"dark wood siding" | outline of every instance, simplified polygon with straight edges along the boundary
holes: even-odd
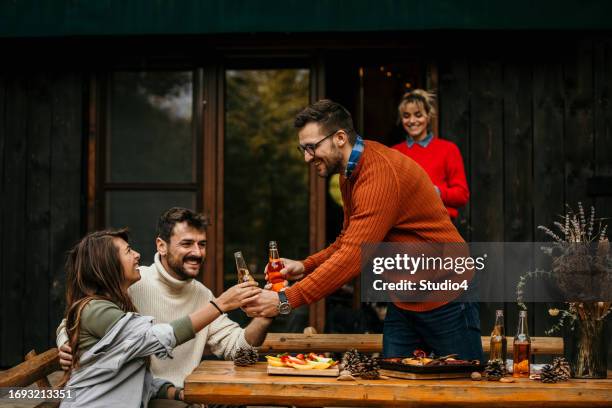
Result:
[[[568,204],[575,208],[580,201],[587,209],[594,204],[600,217],[612,217],[612,196],[587,194],[587,181],[594,176],[612,177],[612,108],[610,103],[612,76],[612,41],[608,38],[587,39],[583,38],[548,47],[542,42],[519,48],[502,44],[489,50],[473,49],[466,54],[438,56],[440,81],[439,89],[440,135],[457,143],[464,157],[471,193],[470,203],[459,216],[459,229],[467,239],[473,241],[513,241],[548,240],[536,226],[541,225],[551,226]],[[529,304],[532,335],[542,335],[552,324],[547,312],[549,304]],[[492,328],[496,304],[482,304],[481,311],[482,332],[486,335]],[[517,319],[516,304],[505,304],[507,332],[514,335]]]
[[[550,226],[564,210],[564,158],[565,151],[563,142],[564,122],[564,108],[565,102],[563,88],[563,69],[560,62],[553,59],[549,61],[543,61],[534,65],[533,79],[533,147],[534,153],[533,170],[533,214],[534,220],[531,228],[533,235],[537,239],[542,239],[541,231],[536,230],[538,225],[545,225]],[[531,317],[536,333],[541,334],[547,321],[551,321],[547,317],[546,304],[529,305],[534,312]]]
[[[546,40],[537,40],[537,34],[488,32],[480,34],[463,34],[454,39],[443,33],[419,37],[425,46],[409,48],[421,60],[434,61],[438,68],[439,134],[457,144],[463,155],[471,196],[469,204],[459,213],[458,228],[468,241],[524,241],[545,239],[537,225],[551,225],[567,204],[594,204],[600,216],[612,217],[612,195],[587,194],[587,182],[592,176],[612,178],[612,37],[608,34],[546,34]],[[0,367],[14,365],[31,348],[42,350],[54,344],[55,328],[63,312],[64,280],[64,253],[83,233],[86,220],[84,211],[86,168],[84,114],[89,108],[83,89],[91,72],[107,72],[115,64],[126,64],[133,67],[147,64],[126,63],[134,48],[142,51],[142,55],[159,55],[160,50],[172,49],[179,57],[202,51],[192,43],[159,37],[165,45],[175,44],[178,51],[146,39],[126,41],[130,46],[91,62],[91,51],[81,60],[53,70],[1,70],[0,79]],[[541,336],[550,323],[545,304],[529,305],[532,333]],[[368,46],[385,48],[372,53],[373,57],[394,55],[399,39],[394,34],[384,38],[380,35],[369,40]],[[302,38],[298,47],[287,37],[283,46],[315,55],[314,48],[326,48],[319,35],[315,40]],[[491,331],[496,304],[483,305],[481,316],[483,335]],[[517,319],[515,304],[505,304],[507,331],[513,335]],[[117,44],[112,40],[81,40],[73,42],[74,49],[103,49],[90,44]],[[255,50],[272,47],[262,37],[250,36],[246,42]],[[328,47],[352,49],[356,41],[339,36]],[[342,88],[340,92],[349,101],[355,90]],[[240,39],[224,38],[225,45]]]
[[[444,91],[444,96],[439,99],[439,108],[440,112],[439,123],[440,131],[444,132],[444,137],[456,144],[461,152],[466,168],[469,168],[471,159],[470,146],[470,99],[465,96],[469,95],[470,83],[469,66],[467,57],[459,57],[442,60],[439,64],[440,92]],[[463,238],[471,241],[470,219],[471,205],[469,200],[467,204],[459,214],[456,225]],[[471,185],[471,172],[466,172],[467,183]]]
[[[64,252],[80,237],[82,220],[82,130],[83,94],[82,75],[68,72],[4,72],[0,81],[0,179],[2,191],[0,223],[0,366],[6,367],[22,361],[25,353],[33,348],[41,352],[54,344],[54,332],[63,312],[64,282]]]
[[[612,38],[595,40],[593,61],[594,81],[594,134],[595,166],[594,170],[596,176],[605,176],[610,177],[612,174]],[[602,215],[612,217],[612,195],[597,198],[595,204],[598,212]]]

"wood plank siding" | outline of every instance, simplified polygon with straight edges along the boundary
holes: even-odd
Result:
[[[440,34],[417,34],[413,39],[382,33],[363,38],[366,45],[339,34],[327,43],[323,36],[302,37],[294,44],[291,35],[279,35],[278,44],[256,34],[245,37],[209,37],[180,41],[170,36],[160,36],[159,41],[143,38],[56,40],[86,54],[80,59],[72,56],[69,63],[57,63],[53,69],[44,68],[33,58],[18,68],[0,66],[0,368],[16,365],[31,348],[40,353],[54,345],[55,329],[64,310],[64,260],[66,250],[97,221],[87,217],[88,179],[96,175],[87,174],[89,125],[98,112],[90,110],[89,82],[99,74],[106,75],[118,66],[134,69],[164,66],[165,58],[188,60],[201,71],[204,93],[197,98],[223,93],[222,85],[206,75],[218,75],[224,56],[246,50],[252,53],[298,52],[318,67],[316,75],[329,78],[340,66],[326,65],[341,50],[359,56],[363,46],[369,61],[392,56],[403,43],[402,51],[415,53],[415,61],[427,61],[437,67],[439,135],[456,143],[464,158],[471,197],[468,205],[460,211],[457,226],[464,237],[471,241],[536,241],[545,239],[537,225],[551,225],[567,204],[595,205],[599,216],[612,217],[612,194],[605,193],[612,176],[612,36],[608,34],[565,32],[558,41],[550,32],[544,40],[531,41],[530,34],[488,31],[449,39]],[[223,107],[221,103],[203,113],[204,149],[222,147]],[[481,307],[482,335],[490,334],[496,308],[505,306],[507,334],[513,335],[517,319],[515,304],[491,304]],[[546,304],[530,305],[530,335],[541,336],[550,325]],[[218,185],[204,185],[206,205],[220,201]],[[344,89],[344,83],[336,85],[347,100],[357,99],[356,89]],[[316,96],[327,96],[334,85],[331,81],[317,90]],[[215,164],[206,162],[201,170],[214,180]],[[313,218],[318,226],[327,216],[320,207]],[[209,274],[206,282],[218,290],[222,282]],[[597,188],[587,189],[593,177],[604,177]],[[43,50],[49,39],[38,42],[38,49],[46,56],[52,52]],[[311,239],[319,245],[324,239],[312,231]],[[209,238],[221,239],[224,232],[215,230]],[[324,193],[322,185],[313,180],[312,188]],[[211,207],[217,217],[231,217]],[[54,65],[52,58],[46,58],[46,65]],[[345,73],[356,77],[359,71]]]
[[[586,209],[595,204],[599,217],[612,217],[612,198],[605,191],[587,192],[588,181],[595,176],[602,176],[607,184],[612,180],[611,107],[612,50],[610,38],[581,39],[545,46],[543,41],[521,48],[505,44],[486,52],[482,48],[441,58],[439,75],[440,135],[457,143],[464,157],[471,194],[469,205],[460,212],[458,227],[466,239],[473,241],[529,241],[548,240],[536,226],[541,225],[551,226],[563,212],[566,204],[576,208],[578,202],[582,202]],[[531,334],[541,336],[553,323],[547,312],[549,304],[538,303],[528,305]],[[494,309],[502,304],[481,304],[481,325],[484,336],[491,329],[495,317]],[[506,333],[514,333],[518,319],[516,305],[505,304]]]
[[[82,97],[83,87],[81,74],[66,72],[13,72],[1,72],[0,89],[0,181],[1,185],[0,242],[0,367],[12,366],[21,361],[28,350],[35,349],[42,352],[54,344],[55,329],[64,311],[64,253],[80,237],[82,222],[82,123]]]

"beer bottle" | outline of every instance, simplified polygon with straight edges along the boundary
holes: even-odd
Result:
[[[287,286],[286,281],[283,277],[280,272],[284,267],[284,265],[280,258],[278,249],[276,241],[269,241],[269,261],[267,270],[267,274],[268,282],[272,284],[272,290],[276,292],[283,290]]]
[[[503,310],[496,310],[496,318],[493,330],[491,334],[490,343],[490,360],[497,359],[501,359],[505,367],[506,360],[507,346],[507,342],[505,334],[504,323],[504,317]]]
[[[530,371],[531,349],[531,342],[528,334],[527,313],[526,311],[519,311],[519,321],[516,334],[514,338],[513,351],[513,377],[529,377]]]
[[[234,253],[238,277],[238,283],[243,283],[249,281],[255,281],[248,268],[241,252],[239,251]]]

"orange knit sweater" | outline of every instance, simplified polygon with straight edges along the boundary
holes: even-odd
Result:
[[[340,186],[344,203],[344,218],[342,231],[333,244],[303,261],[306,275],[301,281],[286,289],[286,295],[292,307],[313,303],[332,293],[360,274],[360,245],[364,243],[387,242],[465,242],[449,219],[446,210],[428,175],[416,162],[399,152],[374,141],[365,141],[365,148],[357,165],[349,179],[341,175]],[[442,306],[446,302],[415,302],[411,303],[395,303],[402,309],[417,311],[427,311]]]

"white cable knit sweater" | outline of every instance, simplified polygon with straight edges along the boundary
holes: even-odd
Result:
[[[154,317],[156,323],[168,323],[189,314],[206,305],[209,301],[214,299],[213,293],[200,282],[194,279],[183,281],[175,279],[166,272],[160,261],[160,256],[157,252],[154,264],[148,267],[140,266],[141,280],[129,288],[129,293],[137,309],[140,314]],[[244,329],[230,319],[226,315],[222,315],[196,334],[195,338],[175,348],[173,352],[173,358],[162,360],[152,357],[151,362],[151,370],[154,376],[168,380],[177,386],[183,386],[184,380],[200,363],[206,344],[217,357],[232,360],[237,348],[251,348],[244,336]],[[58,329],[58,335],[57,339],[58,347],[68,340],[62,325]]]
[[[194,279],[183,281],[175,279],[166,272],[160,261],[160,255],[156,252],[154,264],[149,267],[140,267],[141,280],[130,287],[129,293],[140,314],[153,316],[156,323],[167,323],[189,314],[206,305],[209,301],[214,299],[213,293],[200,282]],[[218,357],[228,360],[232,359],[238,348],[251,348],[244,338],[244,329],[230,319],[226,315],[222,315],[198,333],[195,338],[175,348],[173,353],[174,359],[160,360],[154,357],[151,360],[151,370],[154,376],[166,379],[178,386],[183,386],[184,378],[188,375],[199,365],[206,345],[210,347],[211,351]]]

